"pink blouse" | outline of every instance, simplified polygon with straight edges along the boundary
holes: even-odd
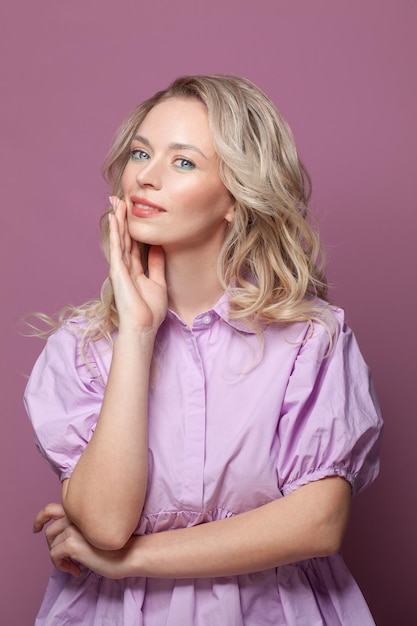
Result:
[[[227,319],[227,299],[224,295],[213,309],[195,318],[192,329],[170,311],[157,335],[154,379],[149,398],[149,480],[147,498],[135,533],[144,534],[185,527],[232,516],[280,498],[303,485],[327,476],[340,475],[350,482],[354,495],[377,476],[379,443],[382,424],[368,369],[351,331],[345,324],[342,310],[331,308],[336,325],[329,354],[329,334],[317,323],[311,335],[308,323],[276,324],[265,328],[263,352],[257,336],[244,324]],[[103,578],[85,568],[77,578],[55,570],[52,574],[35,626],[56,626],[65,624],[139,626],[339,626],[374,625],[366,603],[339,554],[326,558],[316,558],[254,574],[193,580],[130,578],[116,580]],[[50,337],[32,372],[24,399],[34,430],[38,449],[62,480],[69,477],[93,432],[101,406],[112,355],[111,348],[104,339],[88,345],[86,363],[80,348],[81,323],[73,322]]]

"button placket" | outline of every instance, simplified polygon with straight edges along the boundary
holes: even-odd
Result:
[[[187,391],[185,399],[185,420],[186,436],[182,500],[185,505],[194,509],[202,507],[204,488],[203,482],[204,478],[205,447],[206,429],[206,394],[204,369],[196,338],[192,330],[188,328],[185,330],[189,353],[191,357],[189,370],[184,373],[187,377]]]

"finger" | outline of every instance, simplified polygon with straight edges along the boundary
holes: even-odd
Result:
[[[66,553],[64,548],[58,546],[58,547],[51,550],[50,555],[51,560],[55,568],[60,570],[71,574],[75,576],[79,576],[81,569],[71,558],[61,555]]]
[[[62,560],[51,559],[55,567],[60,570],[68,573],[75,576],[79,576],[81,572],[80,568],[75,562],[70,559],[60,559]]]
[[[120,242],[119,226],[117,218],[114,214],[109,214],[109,247],[110,257],[109,259],[111,268],[118,260],[122,259],[122,252]]]
[[[143,264],[142,263],[139,244],[137,241],[132,240],[131,245],[131,271],[132,275],[137,276],[144,274]]]
[[[148,270],[149,278],[162,286],[166,286],[165,271],[165,259],[164,252],[161,246],[151,246],[149,251],[148,262]]]
[[[123,221],[123,225],[124,247],[125,255],[129,255],[131,251],[131,247],[132,241],[129,231],[127,217],[127,206],[125,202],[121,200],[121,214]]]
[[[66,516],[57,520],[56,520],[46,528],[45,535],[49,548],[52,546],[56,538],[62,533],[70,526],[72,525],[69,519]]]
[[[117,198],[117,202],[115,204],[115,214],[118,222],[120,241],[120,245],[123,257],[127,251],[126,246],[127,242],[126,237],[126,205],[123,200]]]
[[[112,195],[108,197],[113,210],[113,214],[116,214],[117,209],[120,202],[120,198],[118,196]]]
[[[114,258],[120,258],[123,254],[123,246],[122,225],[119,219],[119,210],[120,200],[117,196],[112,196],[108,199],[110,199],[113,209],[113,213],[109,215],[110,251],[118,251]]]
[[[55,567],[72,574],[78,576],[80,572],[80,568],[73,559],[75,552],[75,547],[77,543],[77,536],[80,532],[73,526],[68,528],[55,537],[50,546],[50,557]]]
[[[33,532],[40,532],[45,524],[52,519],[58,519],[65,516],[65,512],[61,504],[57,503],[49,503],[37,514],[34,520],[33,527]]]

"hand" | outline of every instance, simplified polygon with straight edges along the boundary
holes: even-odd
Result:
[[[80,572],[78,565],[72,561],[69,555],[58,559],[53,557],[51,553],[51,548],[56,538],[62,534],[67,529],[73,526],[73,525],[65,513],[64,509],[61,504],[55,503],[50,503],[43,508],[37,515],[34,520],[33,529],[33,533],[39,533],[47,523],[53,521],[46,529],[45,534],[50,551],[51,560],[56,568],[74,575],[78,576]]]
[[[128,228],[125,202],[115,197],[111,197],[114,213],[109,215],[110,249],[110,276],[115,296],[116,305],[119,316],[119,330],[126,327],[150,330],[155,334],[166,315],[168,303],[165,275],[164,253],[161,247],[155,246],[150,247],[148,262],[148,276],[144,271],[141,260],[138,242],[131,239]]]
[[[46,529],[46,536],[53,565],[60,570],[78,576],[81,571],[80,564],[100,575],[105,577],[118,579],[130,575],[127,566],[127,559],[129,552],[129,542],[123,549],[112,551],[105,551],[94,547],[84,538],[82,534],[66,515],[62,505],[55,503],[49,503],[36,515],[33,528],[34,532],[40,532],[47,522],[54,520]],[[131,541],[140,539],[135,536]]]

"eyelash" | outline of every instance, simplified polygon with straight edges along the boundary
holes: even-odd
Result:
[[[139,153],[142,155],[146,155],[146,156],[145,160],[149,159],[149,155],[144,151],[140,149],[132,149],[130,153],[131,160],[137,161],[142,160],[143,160],[143,157],[137,156],[135,156]]]
[[[130,152],[130,158],[134,161],[149,160],[149,156],[144,150],[140,149],[132,149]],[[195,164],[191,160],[184,158],[180,157],[180,158],[175,159],[174,163],[180,162],[182,164],[174,166],[178,169],[192,170],[195,169]]]
[[[195,165],[191,160],[183,158],[179,158],[174,161],[175,163],[178,162],[180,162],[183,164],[180,166],[175,166],[178,167],[180,169],[182,169],[191,170],[195,168]],[[184,169],[184,164],[186,164],[186,165]]]

